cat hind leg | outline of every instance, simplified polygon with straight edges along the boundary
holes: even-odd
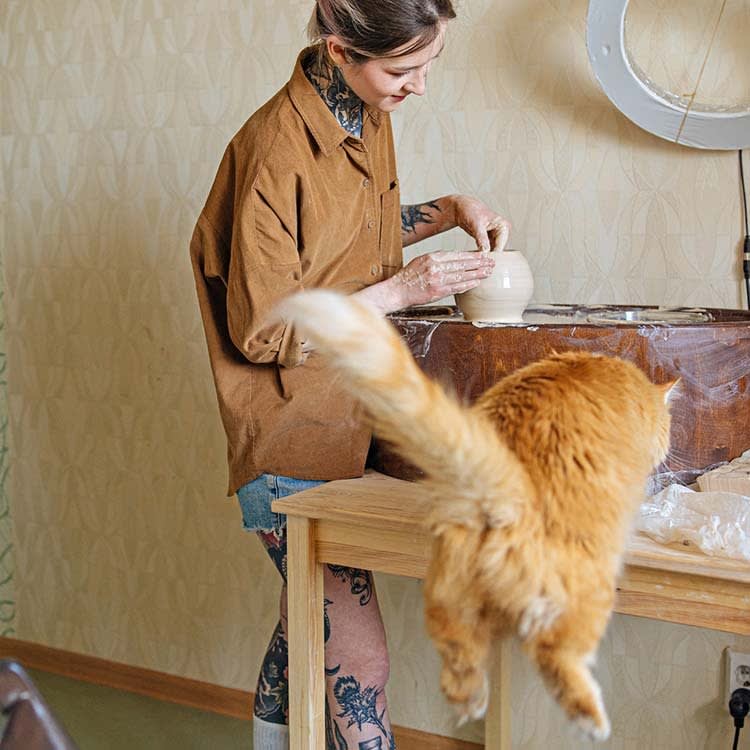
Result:
[[[558,703],[587,739],[605,741],[610,736],[610,723],[603,703],[600,686],[594,678],[588,666],[593,660],[590,654],[580,655],[552,647],[547,644],[543,647],[534,649],[529,652]]]
[[[462,526],[450,526],[434,539],[432,557],[424,589],[426,627],[442,660],[441,687],[447,699],[457,711],[460,722],[480,717],[485,714],[488,698],[487,662],[492,633],[492,627],[484,610],[484,602],[473,571],[472,561],[481,543],[482,533]]]
[[[446,698],[456,711],[459,725],[470,719],[480,719],[486,712],[489,694],[489,683],[487,673],[487,662],[490,640],[490,626],[484,621],[467,621],[465,603],[457,606],[465,609],[448,609],[435,603],[426,605],[425,612],[427,628],[442,659],[441,688]]]

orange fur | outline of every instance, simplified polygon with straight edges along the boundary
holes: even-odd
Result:
[[[654,386],[636,366],[623,360],[584,352],[557,354],[513,372],[489,389],[470,407],[461,404],[423,374],[392,327],[367,307],[333,293],[314,291],[292,297],[281,311],[338,368],[350,389],[361,398],[371,416],[374,431],[426,474],[425,484],[436,500],[428,522],[435,538],[425,588],[425,611],[428,630],[443,660],[441,688],[462,719],[481,717],[487,704],[487,655],[493,639],[515,634],[565,712],[591,739],[606,739],[609,725],[598,685],[589,671],[610,617],[628,529],[650,471],[666,457],[669,437],[668,391],[671,386]]]

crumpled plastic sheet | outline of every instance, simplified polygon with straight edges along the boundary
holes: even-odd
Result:
[[[636,529],[662,544],[689,543],[710,556],[750,561],[750,497],[728,492],[698,492],[682,485],[674,484],[662,490],[642,504],[636,520]]]

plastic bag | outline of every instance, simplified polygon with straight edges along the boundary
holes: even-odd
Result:
[[[750,497],[728,492],[697,492],[685,486],[672,484],[643,503],[636,521],[636,529],[662,544],[689,542],[710,556],[725,557],[750,561]]]

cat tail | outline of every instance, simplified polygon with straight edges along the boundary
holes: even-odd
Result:
[[[311,343],[314,350],[323,355],[342,376],[347,387],[363,404],[370,417],[374,433],[394,447],[397,453],[427,474],[426,482],[436,499],[429,522],[434,532],[439,533],[448,525],[459,524],[476,528],[508,525],[516,521],[529,494],[531,483],[522,464],[502,440],[489,420],[480,413],[460,403],[441,386],[424,375],[415,362],[408,348],[388,321],[364,303],[330,291],[316,290],[303,292],[286,299],[279,309],[281,317],[294,326],[300,338]]]

